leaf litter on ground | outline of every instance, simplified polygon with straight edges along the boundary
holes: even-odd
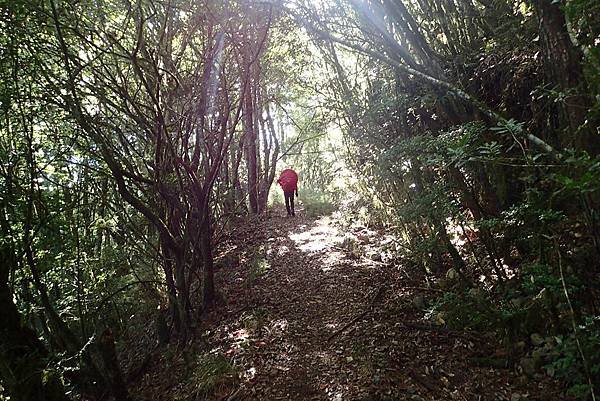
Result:
[[[437,294],[390,255],[385,246],[390,240],[390,234],[362,227],[344,227],[331,217],[307,218],[301,210],[295,218],[287,218],[281,209],[268,214],[245,219],[232,227],[229,235],[220,242],[217,257],[217,288],[221,289],[224,303],[207,315],[203,324],[203,352],[217,352],[223,378],[209,378],[216,383],[211,389],[195,382],[192,387],[184,384],[186,380],[199,380],[175,362],[171,365],[168,377],[171,382],[153,388],[154,399],[258,400],[373,400],[526,400],[563,400],[559,385],[548,377],[526,378],[511,370],[473,364],[473,357],[493,355],[500,346],[493,337],[454,330],[425,321],[423,310],[415,306],[414,297],[427,297]],[[140,387],[149,386],[157,378],[164,378],[165,365],[153,367],[139,383]],[[185,394],[190,388],[201,389],[194,394]]]

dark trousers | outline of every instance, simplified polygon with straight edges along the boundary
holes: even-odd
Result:
[[[284,192],[285,203],[287,212],[288,216],[289,215],[295,216],[294,207],[294,191],[289,191],[291,192]]]

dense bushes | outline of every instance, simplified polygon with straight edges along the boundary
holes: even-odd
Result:
[[[560,6],[542,2],[517,7],[497,21],[487,20],[494,12],[488,8],[468,33],[446,29],[436,37],[415,27],[386,6],[356,10],[364,25],[362,37],[388,51],[386,55],[370,52],[340,41],[370,73],[361,85],[352,86],[351,71],[341,62],[331,62],[338,71],[332,91],[340,98],[348,97],[345,132],[350,143],[348,163],[358,173],[349,213],[368,222],[386,225],[405,241],[399,251],[402,258],[433,279],[445,293],[430,312],[448,325],[496,333],[506,344],[511,366],[526,366],[528,375],[545,366],[546,371],[566,380],[572,392],[583,397],[590,394],[600,366],[593,346],[598,339],[599,239],[600,159],[598,155],[598,136],[594,127],[600,116],[597,96],[599,58],[589,36],[598,29],[590,17],[588,2],[571,1]],[[373,22],[379,12],[386,15],[391,25],[417,36],[418,40],[395,31],[384,31]],[[430,80],[405,73],[388,55],[394,54]],[[390,43],[390,37],[400,37],[413,51],[407,56]],[[439,19],[439,27],[453,20],[458,27],[463,23],[461,15],[450,12]],[[563,12],[571,19],[570,33],[581,37],[581,43],[570,43]],[[423,19],[428,11],[414,5],[411,14]],[[467,96],[455,88],[465,88]],[[437,85],[439,78],[448,84]]]

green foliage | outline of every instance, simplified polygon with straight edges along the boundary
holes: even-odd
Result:
[[[591,393],[590,383],[588,381],[588,377],[592,378],[591,385],[597,388],[600,384],[600,317],[587,317],[583,325],[579,325],[577,334],[573,333],[566,336],[558,336],[554,337],[556,345],[548,350],[543,350],[546,354],[550,354],[549,362],[544,367],[545,371],[550,375],[560,378],[566,382],[568,386],[567,393],[578,398],[587,399]],[[579,344],[586,359],[585,365],[580,355]]]
[[[212,399],[213,394],[230,384],[234,380],[235,374],[235,369],[224,355],[219,352],[210,352],[199,355],[197,359],[196,365],[192,371],[189,380],[192,385],[190,391],[190,399],[195,400],[207,400]]]
[[[568,196],[590,194],[600,191],[600,158],[593,158],[585,152],[579,152],[573,149],[567,149],[563,155],[565,168],[551,176],[559,186],[558,190],[555,192],[555,196]]]
[[[254,252],[250,257],[248,264],[249,270],[247,282],[250,286],[254,284],[257,279],[267,274],[271,267],[270,263],[267,257],[267,253],[265,249],[261,247]]]
[[[104,1],[56,2],[56,14],[41,2],[14,1],[6,3],[0,18],[0,248],[14,259],[4,274],[24,323],[44,339],[52,356],[61,353],[79,364],[69,347],[47,317],[58,316],[75,343],[84,342],[103,326],[115,327],[122,336],[138,331],[130,316],[144,316],[166,299],[162,281],[185,303],[186,314],[194,308],[193,294],[178,292],[197,288],[196,273],[202,263],[196,235],[205,223],[238,213],[245,201],[248,121],[241,128],[233,125],[242,87],[254,95],[255,110],[240,109],[244,117],[255,111],[260,175],[272,164],[291,164],[300,174],[300,197],[309,218],[327,214],[340,207],[348,224],[385,225],[402,241],[397,251],[427,276],[453,271],[460,279],[434,308],[450,326],[497,332],[510,342],[536,332],[561,339],[548,359],[548,370],[570,383],[573,392],[584,397],[587,376],[598,377],[598,332],[594,300],[600,287],[597,261],[600,256],[600,159],[594,146],[582,146],[600,122],[600,65],[598,1],[572,0],[560,3],[569,22],[567,35],[577,40],[575,63],[582,54],[582,79],[569,88],[562,87],[550,74],[553,46],[542,46],[545,28],[535,4],[499,1],[489,5],[464,2],[443,12],[408,1],[401,13],[392,2],[370,2],[392,29],[385,35],[373,35],[367,9],[358,14],[350,2],[323,2],[313,16],[297,8],[306,29],[294,27],[295,19],[260,4],[146,0],[131,8]],[[194,369],[195,396],[207,397],[232,370],[221,354],[204,354]],[[249,284],[269,272],[267,250],[259,249],[249,260]],[[572,318],[585,323],[578,329],[591,372],[584,372],[570,324]],[[209,220],[198,219],[199,192],[209,187]],[[218,59],[217,82],[204,82],[211,59]],[[552,154],[536,150],[532,134],[554,146]],[[366,48],[367,52],[342,50],[335,38]],[[246,327],[260,327],[264,316],[256,315],[245,320]],[[240,48],[260,55],[251,64]],[[222,33],[225,41],[220,55],[214,42]],[[319,26],[318,40],[310,42],[311,27]],[[565,288],[577,316],[572,316],[564,296]],[[398,54],[397,42],[406,44],[407,54]],[[322,40],[327,30],[333,33],[331,41]],[[214,88],[214,100],[203,91]],[[420,72],[407,74],[406,65]],[[274,118],[262,122],[269,110]],[[270,191],[281,202],[280,191]]]
[[[521,274],[523,278],[522,283],[522,288],[525,295],[532,296],[537,296],[544,291],[548,291],[548,295],[556,299],[563,296],[563,286],[562,281],[556,268],[544,264],[534,263],[534,264],[523,265]],[[583,283],[576,276],[570,275],[565,280],[565,285],[570,295],[575,295],[583,287]]]
[[[550,325],[554,306],[549,295],[542,291],[532,296],[524,295],[521,290],[503,291],[499,293],[486,293],[477,289],[471,289],[461,292],[450,292],[441,297],[429,313],[434,316],[440,312],[444,323],[451,327],[458,329],[467,329],[479,331],[496,333],[500,339],[503,339],[508,347],[512,347],[519,339],[527,339],[532,334],[551,330]]]
[[[304,189],[301,194],[300,199],[305,210],[306,215],[311,218],[328,215],[334,212],[338,208],[333,202],[329,194],[309,189]]]
[[[595,19],[595,13],[599,11],[600,7],[596,1],[592,0],[572,0],[564,3],[564,8],[565,12],[569,18],[570,23],[573,24],[573,32],[577,39],[582,45],[591,47],[598,46],[595,42],[598,38],[594,34],[600,32],[600,23],[596,17]]]
[[[566,339],[562,344],[571,351],[554,349],[544,355],[544,361],[554,368],[553,373],[571,383],[571,392],[583,397],[588,375],[582,367],[582,359],[572,342],[571,313],[564,295],[565,286],[579,319],[589,319],[591,288],[598,288],[597,280],[585,266],[593,266],[598,254],[597,244],[598,205],[596,199],[600,190],[599,160],[585,152],[567,149],[555,158],[523,148],[522,141],[527,124],[510,119],[490,128],[480,123],[469,123],[436,133],[420,133],[408,138],[399,138],[389,146],[380,148],[368,169],[370,190],[387,201],[364,206],[370,216],[388,224],[391,217],[407,242],[402,255],[426,266],[426,275],[435,272],[440,263],[448,263],[449,258],[435,256],[446,251],[440,245],[439,222],[450,228],[458,224],[472,233],[470,241],[463,241],[460,252],[468,264],[463,272],[483,287],[461,290],[455,284],[428,313],[432,320],[456,328],[495,332],[513,353],[514,344],[540,332]],[[512,267],[503,266],[507,279],[500,281],[497,264],[513,263]],[[595,353],[586,346],[586,353],[593,360]],[[596,337],[588,334],[589,342],[593,344]],[[452,238],[459,244],[460,236]],[[448,280],[439,279],[440,286]],[[559,272],[564,271],[564,283]]]
[[[444,294],[430,312],[432,314],[436,314],[442,312],[443,321],[451,327],[456,328],[466,328],[481,331],[497,330],[501,316],[500,312],[492,301],[486,297],[479,294],[461,293],[448,292]]]
[[[259,330],[266,325],[268,317],[268,312],[264,309],[259,307],[254,309],[249,312],[245,312],[242,316],[241,320],[243,325],[246,330]]]

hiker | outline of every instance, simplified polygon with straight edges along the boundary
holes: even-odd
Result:
[[[276,182],[281,186],[284,193],[285,203],[287,211],[287,215],[295,216],[294,205],[294,191],[297,198],[298,196],[298,190],[297,185],[298,179],[298,175],[295,171],[290,168],[287,168],[282,171],[279,178]]]

